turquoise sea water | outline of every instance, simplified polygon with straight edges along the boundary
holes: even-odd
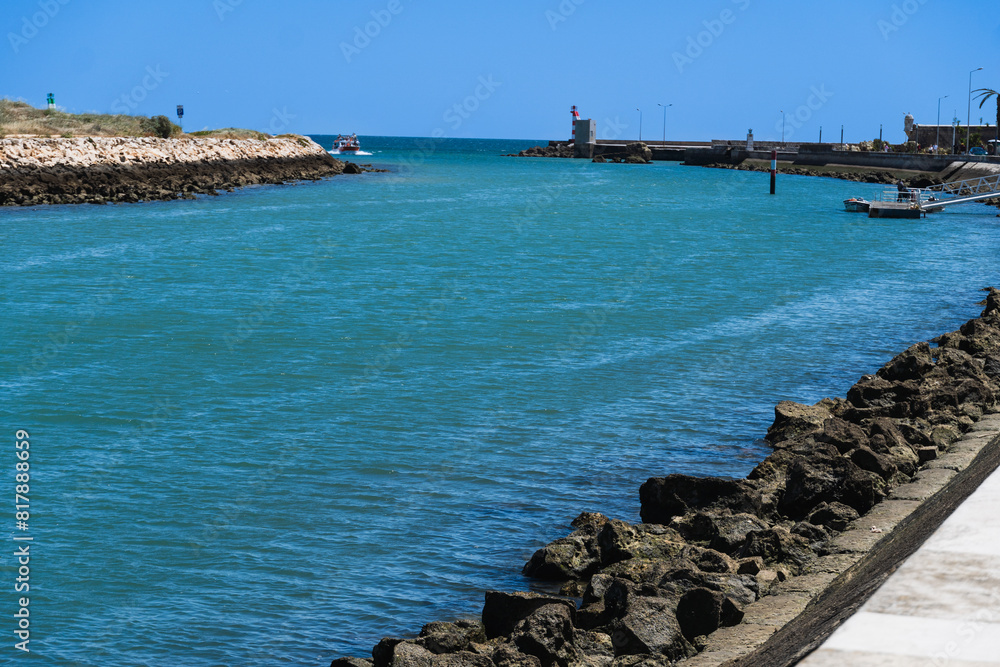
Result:
[[[768,452],[761,440],[779,399],[807,402],[838,394],[909,344],[954,328],[977,313],[978,288],[996,283],[1000,225],[988,208],[972,205],[919,220],[875,220],[842,211],[842,199],[875,192],[879,186],[779,175],[778,196],[767,196],[768,174],[690,168],[671,163],[637,166],[501,157],[535,142],[384,139],[361,138],[369,161],[393,171],[290,186],[250,188],[215,198],[137,205],[0,209],[0,323],[4,485],[14,496],[15,428],[31,433],[31,655],[14,654],[14,508],[8,504],[0,588],[1,659],[41,665],[324,665],[340,654],[365,655],[383,635],[416,633],[424,622],[478,613],[484,589],[527,589],[519,569],[537,546],[566,533],[568,522],[583,509],[637,520],[639,485],[649,476],[674,472],[743,476]]]

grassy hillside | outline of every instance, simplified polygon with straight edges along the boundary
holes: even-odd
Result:
[[[62,112],[37,109],[24,102],[0,99],[0,135],[80,136],[119,136],[132,137],[155,136],[176,136],[182,134],[181,128],[168,120],[165,116],[150,117],[122,115],[94,114],[70,114]]]
[[[185,134],[181,128],[164,116],[147,117],[141,116],[98,114],[75,114],[37,109],[24,102],[0,99],[0,137],[15,135],[32,135],[46,137],[96,136],[133,137],[173,137],[184,136],[238,139],[266,139],[271,136],[257,131],[234,128],[201,131]]]

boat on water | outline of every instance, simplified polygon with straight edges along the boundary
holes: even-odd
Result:
[[[845,209],[849,212],[859,212],[868,213],[870,210],[870,206],[871,202],[861,198],[853,198],[844,200]]]
[[[360,144],[356,134],[349,135],[351,136],[338,135],[333,146],[333,151],[342,154],[357,154],[360,150]]]

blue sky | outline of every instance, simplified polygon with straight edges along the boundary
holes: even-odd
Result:
[[[838,140],[842,123],[847,141],[873,138],[884,123],[886,139],[902,141],[903,114],[913,112],[918,122],[935,123],[938,97],[942,95],[942,123],[966,116],[969,70],[978,67],[972,87],[1000,87],[1000,6],[981,0],[840,0],[833,2],[758,0],[669,1],[545,0],[361,0],[354,2],[327,0],[176,0],[160,3],[113,0],[4,0],[0,52],[0,95],[42,106],[49,91],[66,110],[174,115],[176,104],[185,104],[185,130],[235,126],[278,132],[547,139],[569,137],[571,104],[579,105],[583,117],[597,118],[600,137],[638,137],[640,107],[644,139],[663,136],[663,104],[667,104],[667,138],[697,140],[742,137],[751,126],[759,139],[780,138],[782,108],[786,113],[786,139],[803,140]],[[973,116],[995,121],[995,105],[980,112],[973,102]]]

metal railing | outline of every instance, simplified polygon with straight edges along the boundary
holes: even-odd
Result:
[[[930,186],[924,190],[936,192],[954,197],[975,195],[993,192],[1000,192],[1000,174],[994,175],[940,184],[941,185]]]

